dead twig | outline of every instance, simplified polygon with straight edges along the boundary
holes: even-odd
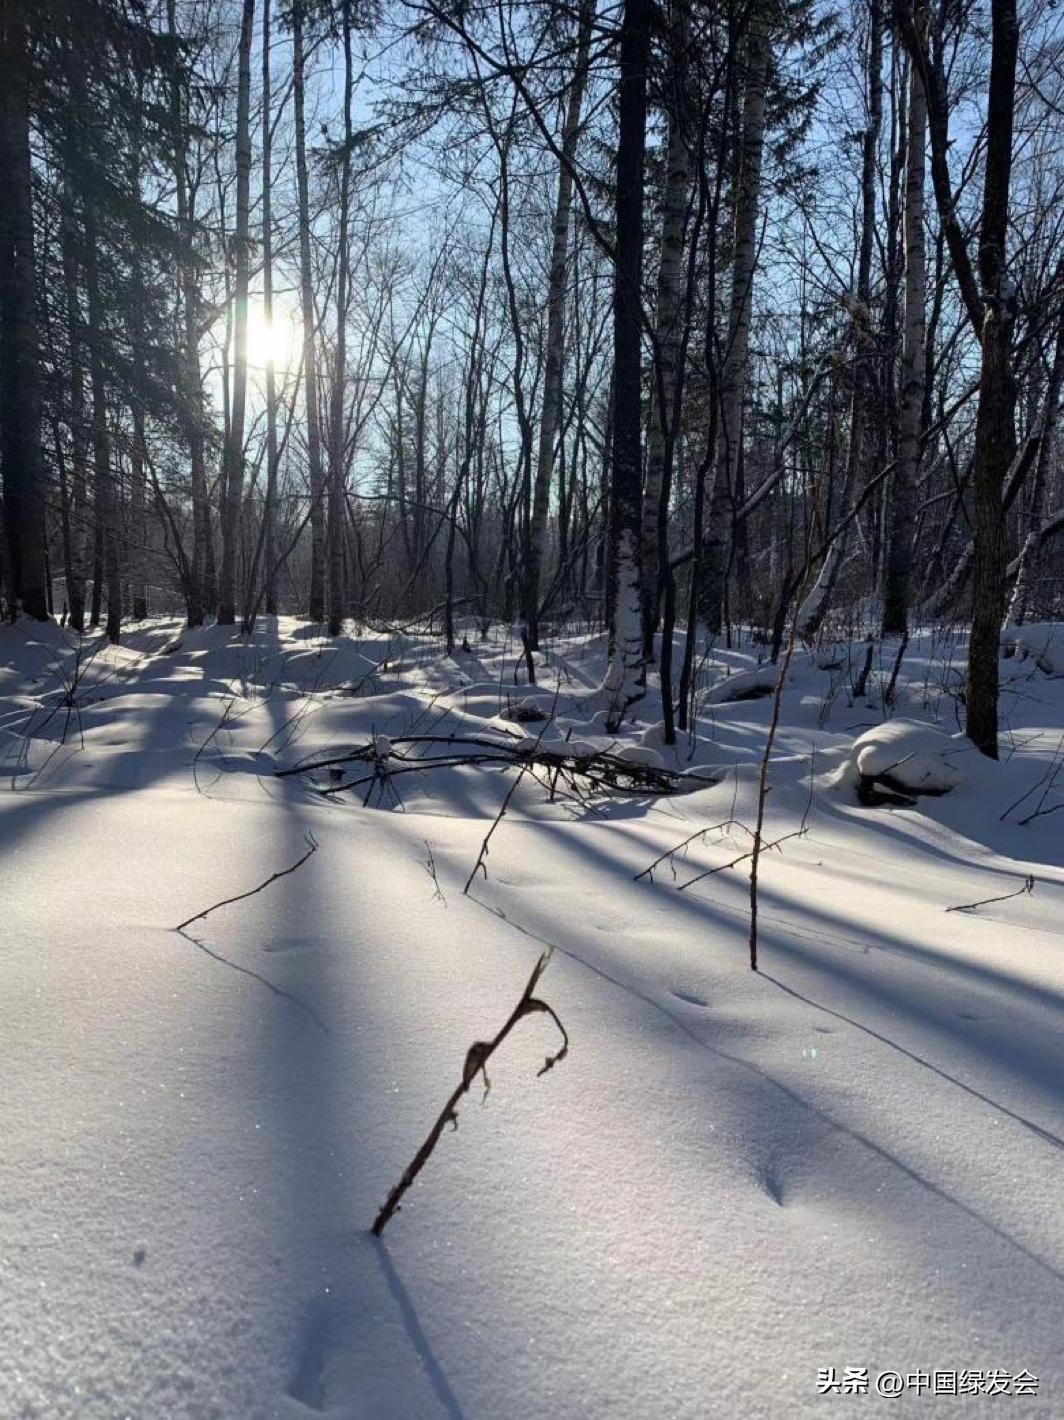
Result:
[[[782,844],[788,840],[805,836],[809,830],[805,825],[797,829],[767,843],[755,837],[755,848],[725,863],[704,871],[678,886],[677,891],[683,891],[708,877],[737,866],[742,863],[773,849],[779,849]],[[756,964],[751,968],[757,970]]]
[[[312,833],[306,833],[307,850],[298,860],[287,868],[273,874],[253,889],[218,902],[178,924],[173,930],[180,932],[192,923],[205,917],[217,909],[245,899],[257,894],[277,880],[294,872],[316,852],[319,846]]]
[[[696,840],[711,832],[737,828],[752,836],[753,831],[739,821],[732,817],[720,823],[702,828],[693,833],[683,840],[658,856],[650,865],[634,876],[633,881],[640,881],[643,877],[652,876],[653,872],[661,863],[677,854]]]
[[[506,813],[511,799],[531,767],[533,762],[533,756],[539,749],[545,732],[554,719],[561,687],[556,691],[550,715],[544,723],[516,778],[505,795],[498,813],[483,840],[475,863],[466,881],[462,895],[467,895],[478,870],[483,871],[486,880],[488,874],[484,860],[488,857],[490,840]]]
[[[945,909],[946,912],[972,911],[982,906],[1009,900],[1021,895],[1029,895],[1033,892],[1036,881],[1033,875],[1027,875],[1022,886],[1013,892],[966,904],[952,906]]]
[[[427,861],[423,866],[431,879],[434,887],[433,900],[442,901],[446,907],[446,899],[439,880],[436,863],[431,845],[426,838],[424,841],[427,852]]]
[[[475,1041],[467,1051],[460,1084],[454,1089],[425,1140],[380,1209],[372,1227],[373,1234],[379,1237],[430,1156],[448,1123],[457,1129],[457,1106],[479,1075],[483,1075],[486,1096],[491,1086],[485,1066],[520,1020],[529,1015],[542,1012],[550,1016],[562,1035],[563,1045],[553,1056],[548,1056],[537,1075],[542,1076],[567,1055],[569,1044],[568,1034],[554,1010],[533,993],[550,960],[552,949],[548,949],[539,957],[520,999],[504,1025],[491,1041]]]

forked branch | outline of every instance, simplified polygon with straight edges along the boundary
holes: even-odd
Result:
[[[542,1076],[566,1056],[569,1044],[567,1032],[553,1008],[533,994],[538,982],[550,960],[552,948],[541,955],[517,1004],[502,1028],[491,1041],[476,1041],[468,1048],[460,1084],[454,1089],[425,1140],[380,1209],[372,1228],[374,1235],[379,1236],[431,1155],[447,1124],[457,1128],[457,1106],[479,1075],[483,1075],[485,1096],[491,1087],[486,1067],[488,1062],[520,1020],[529,1014],[544,1013],[551,1017],[562,1036],[562,1046],[555,1054],[546,1058],[544,1066],[536,1073]]]

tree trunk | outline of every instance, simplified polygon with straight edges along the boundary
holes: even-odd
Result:
[[[133,436],[131,449],[127,547],[126,554],[129,571],[131,613],[133,620],[142,620],[148,616],[147,557],[148,523],[146,501],[146,447],[144,414],[135,395],[132,412]]]
[[[39,620],[47,619],[46,526],[40,425],[42,400],[35,280],[26,23],[19,0],[4,5],[0,25],[0,460],[3,476],[4,529],[7,545],[6,566],[10,604]]]
[[[839,513],[845,519],[862,484],[865,459],[868,396],[876,381],[871,366],[878,345],[871,327],[871,266],[876,227],[877,162],[882,118],[882,40],[883,18],[880,0],[869,0],[869,44],[867,70],[868,123],[863,138],[862,171],[862,215],[855,302],[851,310],[854,339],[853,389],[851,399],[849,442]],[[827,549],[817,580],[800,605],[796,621],[797,634],[808,641],[816,635],[828,612],[838,576],[845,561],[853,524],[848,520]],[[832,490],[829,484],[828,498],[829,514]]]
[[[998,669],[1006,571],[1002,487],[1015,450],[1015,390],[1012,367],[1012,338],[1015,316],[1015,296],[1006,265],[1006,254],[1018,37],[1016,0],[992,0],[992,45],[987,124],[987,153],[979,252],[980,284],[985,304],[982,334],[982,362],[973,482],[974,505],[973,602],[966,691],[966,734],[985,755],[998,757]]]
[[[727,343],[721,369],[720,422],[715,472],[701,560],[699,596],[701,616],[710,634],[720,633],[734,509],[733,496],[741,453],[743,407],[749,361],[749,343],[755,270],[766,108],[766,89],[769,60],[769,20],[759,6],[751,17],[746,51],[742,138],[735,217],[734,252]]]
[[[927,123],[927,98],[919,64],[910,62],[904,220],[905,268],[901,391],[897,466],[893,481],[892,518],[889,530],[884,582],[883,633],[904,635],[907,631],[913,556],[914,505],[923,415],[925,372],[925,255],[924,200]],[[919,34],[926,33],[927,13],[923,9],[916,19]]]
[[[178,227],[186,249],[180,258],[181,331],[178,380],[189,454],[193,533],[191,573],[186,591],[188,626],[201,626],[206,614],[208,553],[210,542],[210,515],[205,456],[203,396],[199,356],[200,297],[194,255],[195,224],[186,173],[187,131],[180,74],[175,73],[170,88],[170,118]],[[176,0],[167,0],[168,34],[177,39]]]
[[[338,269],[336,293],[336,345],[331,400],[329,450],[330,480],[328,507],[329,616],[328,631],[330,636],[338,636],[342,629],[344,609],[343,579],[345,487],[346,334],[350,273],[349,228],[351,151],[353,140],[352,117],[353,84],[350,7],[345,3],[342,7],[343,54],[344,58],[343,151],[340,167],[338,252]]]
[[[244,476],[244,437],[247,391],[247,339],[249,264],[249,191],[251,156],[250,121],[250,61],[254,14],[254,0],[243,0],[238,56],[238,84],[236,150],[236,210],[233,242],[235,259],[233,392],[224,456],[224,480],[222,496],[222,560],[219,583],[218,624],[233,625],[236,619],[237,576],[241,542],[240,529]]]
[[[564,325],[570,220],[573,194],[572,165],[575,157],[587,79],[591,34],[596,11],[596,0],[580,0],[575,67],[564,120],[554,221],[547,301],[546,359],[528,545],[525,594],[525,616],[530,650],[539,650],[539,601],[545,549],[555,445],[561,423],[565,358]]]
[[[1045,492],[1049,474],[1054,465],[1057,446],[1056,430],[1064,375],[1064,315],[1058,322],[1054,356],[1047,385],[1041,424],[1041,437],[1028,509],[1025,538],[1019,557],[1014,587],[1006,619],[1006,625],[1022,625],[1031,613],[1033,600],[1039,578],[1043,537]]]
[[[687,92],[687,0],[672,0],[670,31],[670,96],[668,142],[655,312],[656,359],[648,419],[647,464],[642,516],[642,558],[645,656],[652,661],[654,636],[660,617],[660,586],[663,560],[667,554],[667,527],[673,457],[679,418],[678,400],[685,286],[683,256],[691,176]]]
[[[641,599],[641,297],[647,73],[650,17],[649,0],[624,0],[620,39],[619,128],[616,161],[616,245],[613,302],[614,357],[607,584],[609,663],[604,687],[607,697],[607,729],[616,732],[628,708],[643,696],[646,682]]]
[[[278,448],[276,374],[273,352],[276,342],[271,339],[268,343],[265,375],[266,391],[266,482],[263,515],[265,525],[263,541],[264,575],[264,605],[267,616],[275,616],[278,610],[276,587],[277,553],[277,495],[279,452]],[[272,183],[271,42],[271,0],[262,0],[262,239],[264,324],[271,335],[273,322]]]
[[[83,364],[83,325],[79,301],[79,274],[74,226],[73,194],[69,181],[64,186],[61,242],[69,361],[69,404],[68,425],[70,436],[69,530],[65,552],[68,614],[70,627],[80,634],[85,630],[85,606],[87,535],[89,514],[87,493],[88,473],[88,449]]]
[[[303,370],[311,510],[311,568],[308,613],[311,622],[323,622],[325,613],[325,589],[324,578],[325,544],[324,488],[320,439],[315,323],[310,233],[309,191],[305,128],[305,110],[304,0],[296,0],[292,13],[293,55],[293,89],[300,254],[300,279],[303,337]]]
[[[106,592],[106,634],[112,643],[119,642],[123,609],[121,571],[119,559],[118,501],[115,483],[110,433],[107,420],[106,384],[103,359],[104,319],[97,260],[98,236],[92,193],[87,188],[82,194],[85,257],[84,262],[88,317],[88,342],[90,358],[90,383],[92,402],[92,435],[98,556],[93,599],[95,622],[99,619],[99,590],[101,579]]]

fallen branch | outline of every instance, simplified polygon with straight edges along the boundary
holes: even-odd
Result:
[[[564,745],[544,746],[540,739],[512,736],[504,738],[440,735],[392,736],[388,754],[383,757],[373,740],[339,755],[273,771],[276,777],[289,777],[337,767],[347,763],[378,763],[384,777],[402,773],[496,763],[504,767],[519,768],[523,773],[538,765],[575,790],[582,784],[609,793],[648,793],[664,796],[689,785],[717,783],[717,779],[693,770],[682,771],[640,763],[605,750],[579,754]],[[319,794],[334,795],[367,783],[366,776],[318,787]],[[469,753],[433,756],[419,748],[432,745],[469,747]],[[404,753],[403,745],[414,745],[416,753]]]
[[[1033,875],[1027,875],[1022,886],[1013,892],[970,903],[948,907],[944,910],[948,912],[971,911],[983,906],[1008,900],[1021,895],[1030,895],[1033,891],[1036,880]]]
[[[277,880],[294,872],[316,852],[319,845],[311,833],[306,833],[307,851],[297,861],[287,868],[273,874],[253,889],[216,903],[178,924],[173,930],[180,932],[192,923],[201,919],[220,908],[248,898],[260,892]]]
[[[552,949],[548,949],[539,957],[520,999],[502,1028],[491,1041],[476,1041],[466,1053],[461,1082],[451,1094],[425,1140],[380,1209],[372,1227],[373,1234],[379,1236],[432,1153],[448,1123],[457,1129],[457,1106],[479,1074],[483,1075],[486,1096],[491,1087],[486,1068],[489,1060],[520,1020],[528,1015],[541,1012],[550,1015],[564,1039],[562,1046],[553,1056],[548,1056],[537,1076],[545,1074],[567,1055],[569,1043],[567,1032],[553,1009],[547,1003],[532,995],[550,960]]]

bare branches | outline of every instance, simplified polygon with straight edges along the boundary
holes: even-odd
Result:
[[[696,831],[680,842],[662,853],[645,868],[633,877],[634,882],[648,876],[652,877],[654,870],[667,859],[671,859],[695,841],[714,831],[727,831],[735,827],[747,833],[753,832],[736,819],[728,819],[720,823],[704,827]]]
[[[274,771],[276,777],[289,777],[350,763],[364,763],[374,766],[371,775],[315,787],[320,794],[331,796],[360,786],[370,780],[436,769],[495,765],[520,769],[522,775],[540,768],[574,792],[673,794],[685,787],[717,782],[695,770],[682,771],[638,762],[607,750],[578,750],[563,744],[544,745],[541,739],[513,736],[499,738],[429,734],[391,737],[385,762],[374,740],[338,755]],[[436,745],[460,751],[432,755],[424,749],[408,754],[398,746],[430,747]]]
[[[294,872],[306,862],[317,850],[319,845],[310,832],[305,835],[307,851],[294,863],[287,868],[273,874],[253,889],[218,902],[186,919],[172,930],[181,932],[192,923],[202,919],[219,908],[245,899],[257,894],[277,880]]]
[[[457,1105],[470,1089],[478,1074],[484,1076],[485,1098],[491,1086],[486,1068],[488,1062],[521,1019],[528,1015],[544,1013],[550,1016],[561,1034],[563,1043],[560,1049],[546,1059],[537,1075],[544,1075],[568,1054],[569,1037],[557,1014],[546,1002],[534,996],[534,991],[551,958],[552,949],[548,949],[539,957],[520,999],[503,1026],[491,1041],[475,1041],[468,1049],[463,1067],[461,1082],[452,1092],[425,1140],[391,1191],[373,1223],[372,1232],[379,1236],[431,1155],[448,1123],[457,1129]]]
[[[752,863],[755,857],[769,850],[779,849],[784,842],[805,836],[809,828],[804,824],[796,830],[789,832],[770,842],[764,842],[751,830],[745,830],[755,837],[755,846],[750,850],[725,863],[704,871],[680,885],[677,890],[683,891],[708,877],[737,866],[748,860]],[[756,946],[752,950],[752,969],[756,971]]]

